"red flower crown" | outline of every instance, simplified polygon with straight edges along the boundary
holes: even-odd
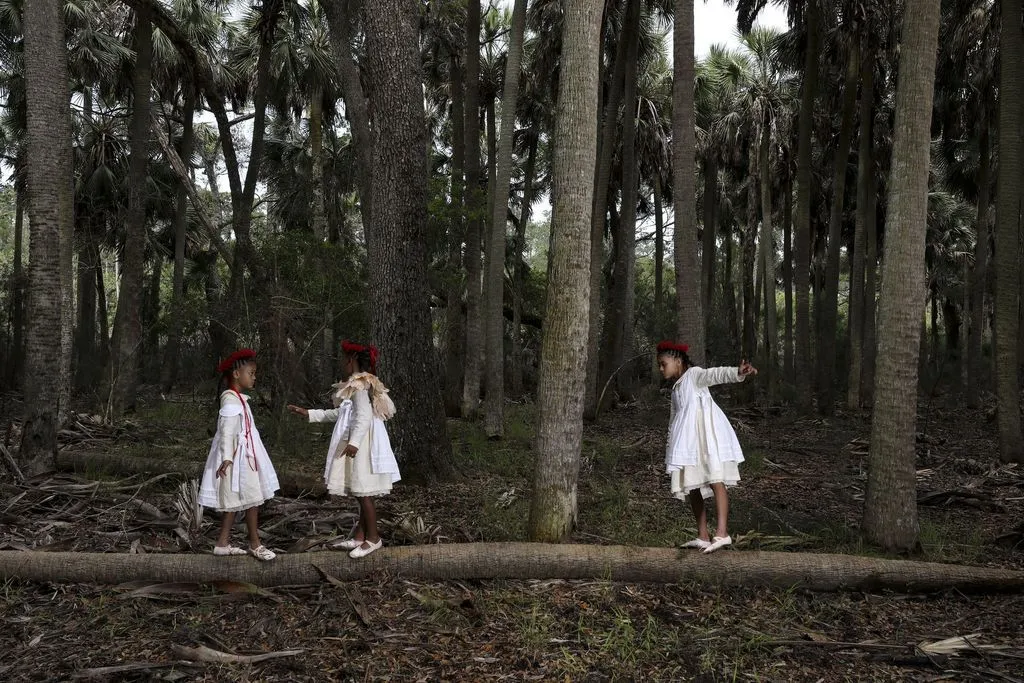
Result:
[[[221,362],[217,367],[217,371],[220,375],[231,371],[238,362],[243,361],[247,361],[255,359],[257,354],[253,349],[242,349],[233,353]]]
[[[365,352],[368,352],[370,357],[370,371],[375,374],[378,357],[379,353],[377,347],[370,345],[363,345],[344,340],[341,345],[342,351],[347,355],[353,355]]]
[[[688,353],[689,346],[685,344],[681,344],[670,340],[665,340],[658,343],[656,349],[659,354],[670,351],[673,351],[685,354]]]

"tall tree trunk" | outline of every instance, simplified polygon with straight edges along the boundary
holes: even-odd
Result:
[[[690,356],[694,363],[703,364],[706,356],[705,324],[700,293],[700,266],[697,259],[696,198],[695,177],[696,149],[694,95],[695,71],[694,0],[682,0],[676,4],[674,31],[674,83],[678,85],[673,90],[673,120],[674,210],[674,257],[678,319],[678,338],[687,342],[691,351]]]
[[[990,124],[984,106],[978,120],[979,151],[978,194],[975,257],[970,282],[970,311],[967,354],[968,364],[967,401],[969,407],[976,408],[980,405],[980,392],[985,369],[982,346],[986,315],[986,292],[988,285],[988,264],[990,256],[990,239],[989,218],[991,177]]]
[[[1020,247],[1021,206],[1020,171],[1024,156],[1021,120],[1024,82],[1024,35],[1021,28],[1022,0],[1001,0],[1000,45],[999,123],[998,128],[999,165],[996,180],[996,220],[994,261],[995,279],[995,328],[994,332],[1000,457],[1005,462],[1024,462],[1024,439],[1021,421],[1019,372],[1020,366],[1018,338],[1020,328],[1019,307],[1021,270],[1019,253]]]
[[[759,156],[760,178],[761,212],[762,217],[759,249],[761,253],[760,258],[764,296],[764,350],[766,379],[769,401],[773,402],[776,398],[777,388],[777,310],[775,290],[775,255],[774,236],[772,224],[770,156],[770,142],[771,128],[769,122],[763,122],[760,134],[760,149]]]
[[[467,7],[465,110],[466,160],[466,208],[467,222],[465,259],[467,276],[465,367],[463,390],[462,413],[464,418],[476,417],[479,408],[482,370],[483,337],[481,299],[481,243],[483,227],[484,195],[481,186],[480,113],[480,0],[469,0]]]
[[[819,313],[821,320],[818,347],[818,375],[817,388],[819,411],[825,415],[832,415],[835,409],[836,373],[838,322],[838,295],[840,271],[841,233],[846,190],[846,180],[857,100],[857,84],[860,76],[859,61],[859,43],[854,41],[850,47],[847,63],[839,137],[834,161],[833,178],[833,194],[829,224],[823,306]]]
[[[723,303],[726,313],[730,340],[727,348],[731,352],[736,350],[737,341],[741,339],[738,315],[738,305],[736,297],[734,280],[735,274],[735,269],[733,257],[734,249],[734,239],[731,227],[727,227],[723,235],[725,251],[725,259],[723,281]]]
[[[102,267],[99,257],[99,250],[97,230],[102,227],[102,220],[98,220],[97,216],[84,212],[78,218],[81,222],[80,234],[76,244],[78,251],[77,321],[75,339],[75,383],[77,391],[94,391],[102,378],[102,365],[98,357],[97,338],[97,273]]]
[[[868,222],[866,226],[866,243],[864,303],[863,363],[860,385],[861,389],[860,404],[865,407],[873,404],[875,385],[877,350],[877,328],[876,305],[878,261],[878,233],[876,208],[877,194],[877,178],[872,176],[870,183]]]
[[[603,385],[610,374],[628,362],[633,355],[633,338],[635,298],[636,219],[639,177],[639,168],[636,151],[636,140],[638,93],[637,83],[639,52],[639,29],[640,15],[638,11],[630,20],[634,22],[629,27],[629,43],[626,54],[625,86],[624,90],[621,153],[621,199],[620,218],[615,240],[614,279],[611,295],[609,324],[610,330],[610,360],[601,379]],[[633,366],[620,370],[615,377],[615,383],[620,396],[630,397],[635,389],[635,370]]]
[[[716,217],[718,202],[718,163],[713,153],[709,152],[703,166],[704,186],[704,208],[701,257],[702,311],[704,315],[705,338],[709,347],[712,338],[711,321],[713,317],[716,264]]]
[[[13,350],[7,380],[10,387],[20,387],[24,376],[25,348],[25,303],[26,277],[23,265],[25,197],[22,192],[15,190],[15,221],[12,289],[11,293],[13,324]]]
[[[742,237],[741,259],[742,321],[741,355],[747,359],[754,359],[757,350],[755,310],[756,300],[755,268],[756,239],[758,220],[758,204],[756,186],[756,178],[758,173],[755,149],[750,149],[748,157],[748,179],[746,195],[747,224]]]
[[[531,540],[555,542],[568,538],[577,517],[577,487],[581,444],[585,372],[587,365],[590,288],[590,242],[597,140],[596,119],[600,56],[599,32],[602,19],[602,6],[590,0],[565,0],[559,87],[554,139],[558,149],[553,158],[554,205],[550,274],[542,335],[542,354],[538,392],[538,421],[536,443],[536,465],[528,529]]]
[[[363,8],[368,70],[374,87],[371,94],[373,142],[372,238],[368,250],[370,289],[379,305],[371,307],[371,336],[383,346],[379,374],[390,385],[401,408],[392,423],[391,438],[397,455],[413,480],[432,480],[451,477],[454,473],[440,392],[437,383],[436,357],[432,343],[432,329],[427,272],[427,159],[425,153],[426,120],[423,105],[419,37],[419,3],[415,0],[383,0]]]
[[[522,53],[526,18],[527,0],[515,0],[502,99],[502,113],[500,137],[497,142],[495,166],[494,208],[491,217],[491,237],[488,253],[486,273],[489,294],[485,309],[487,361],[487,389],[485,411],[485,431],[489,438],[500,438],[503,434],[504,378],[504,322],[503,307],[505,254],[508,208],[508,190],[511,180],[513,156],[513,140],[520,86]]]
[[[594,182],[593,200],[594,204],[591,217],[589,324],[584,416],[593,420],[596,416],[601,380],[601,357],[600,348],[602,336],[601,295],[605,256],[604,242],[612,161],[619,115],[625,86],[626,53],[632,37],[627,28],[634,25],[640,10],[640,0],[627,0],[628,4],[618,37],[612,72],[600,124]]]
[[[539,141],[539,135],[530,132],[530,144],[524,174],[524,185],[521,214],[516,235],[516,250],[515,269],[512,350],[512,394],[517,397],[524,392],[524,353],[522,335],[522,320],[527,268],[525,260],[526,232],[530,220],[534,192],[533,187]]]
[[[133,90],[126,229],[119,293],[113,333],[114,342],[108,375],[111,385],[108,409],[111,418],[117,418],[134,405],[142,340],[141,303],[144,284],[144,253],[147,229],[145,199],[150,123],[151,69],[153,49],[149,8],[139,8],[135,16],[134,42],[137,55],[133,77]]]
[[[176,191],[174,227],[175,231],[175,246],[172,285],[171,322],[168,331],[168,339],[164,357],[161,383],[164,393],[172,392],[180,363],[181,335],[185,320],[184,296],[185,250],[187,238],[187,224],[188,196],[187,179],[179,179],[179,185]],[[183,114],[184,123],[179,151],[181,159],[186,161],[191,158],[194,145],[194,114],[196,106],[196,96],[190,88],[186,93]]]
[[[348,0],[332,0],[322,3],[329,29],[331,45],[337,67],[345,108],[345,115],[349,122],[357,159],[361,217],[365,236],[369,241],[370,212],[372,185],[372,142],[367,98],[361,84],[360,70],[352,51],[352,26],[354,17],[350,16]]]
[[[865,48],[861,68],[861,89],[856,213],[854,243],[851,258],[849,305],[849,358],[847,400],[847,408],[854,409],[860,407],[862,400],[862,387],[861,383],[865,337],[865,264],[867,232],[875,229],[875,177],[873,144],[874,88],[874,53],[869,40],[865,39]]]
[[[145,292],[147,298],[143,306],[143,327],[145,335],[145,340],[141,347],[141,357],[147,361],[140,363],[140,381],[146,382],[159,381],[159,337],[160,293],[163,270],[163,258],[161,252],[157,251],[152,258],[149,285]]]
[[[783,265],[782,272],[784,292],[784,327],[783,374],[785,382],[790,383],[794,382],[793,329],[793,281],[792,214],[792,177],[787,170],[785,186],[783,213]]]
[[[25,378],[31,378],[24,383],[24,415],[19,457],[23,474],[30,476],[51,468],[56,454],[61,373],[62,297],[52,293],[62,291],[61,240],[68,232],[72,217],[63,198],[71,188],[71,130],[66,53],[62,4],[59,0],[34,0],[24,6],[24,57],[26,86],[29,220],[29,247]]]
[[[811,378],[810,301],[809,281],[811,262],[811,244],[812,140],[813,122],[818,76],[818,66],[821,32],[818,3],[811,0],[807,5],[805,20],[807,37],[798,128],[796,218],[794,227],[795,271],[794,282],[796,305],[795,373],[797,402],[805,408],[811,405]]]
[[[445,384],[445,412],[450,417],[460,417],[463,392],[464,351],[463,346],[466,334],[462,309],[465,290],[465,281],[462,277],[462,243],[465,231],[465,173],[466,151],[464,85],[463,71],[457,55],[451,54],[450,59],[451,87],[452,156],[451,201],[449,241],[448,275],[450,282],[447,293],[446,320],[447,330]]]
[[[656,337],[660,338],[664,336],[663,321],[665,317],[664,302],[664,245],[665,247],[662,179],[660,174],[655,173],[653,180],[653,200],[655,223],[655,258],[654,269],[655,289],[654,300]]]
[[[939,0],[908,0],[904,13],[896,103],[891,181],[888,202],[891,230],[887,233],[880,312],[879,369],[873,414],[863,526],[867,540],[889,551],[910,551],[918,547],[919,524],[917,511],[915,457],[917,402],[917,361],[919,328],[925,293],[923,268],[926,239],[930,133],[940,6]]]
[[[311,220],[313,236],[318,247],[314,252],[314,259],[319,262],[320,272],[328,272],[332,253],[321,246],[329,237],[329,233],[324,188],[323,121],[323,90],[316,86],[311,94],[309,112],[309,132],[311,155],[311,189],[312,193]],[[319,349],[316,355],[318,384],[328,384],[333,374],[335,347],[333,305],[330,288],[326,286],[323,291],[322,310],[322,320]]]
[[[98,243],[94,242],[94,257],[97,265],[95,270],[97,299],[97,317],[99,321],[99,354],[101,370],[108,366],[111,351],[110,347],[109,316],[108,298],[105,283],[105,267],[101,251]]]

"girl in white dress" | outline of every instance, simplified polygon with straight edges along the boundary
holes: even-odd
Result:
[[[736,485],[740,480],[738,465],[744,458],[735,433],[727,418],[710,395],[709,387],[719,384],[741,382],[748,376],[757,374],[757,370],[744,360],[738,367],[703,368],[692,365],[687,353],[688,346],[665,340],[657,345],[658,365],[664,379],[673,380],[671,415],[666,453],[667,472],[671,475],[671,490],[676,499],[688,499],[697,521],[698,537],[682,546],[710,553],[733,543],[727,529],[728,509],[727,487]],[[705,499],[715,498],[717,528],[714,537],[709,536]]]
[[[314,422],[335,422],[324,474],[328,494],[355,497],[360,505],[359,518],[352,537],[333,545],[334,548],[350,550],[350,557],[363,557],[382,547],[383,542],[378,531],[374,497],[388,495],[394,482],[400,481],[400,474],[384,422],[394,416],[396,411],[387,389],[375,375],[377,356],[376,347],[346,342],[341,345],[344,356],[344,379],[333,386],[332,398],[335,408],[331,410],[318,410],[289,405],[287,409]]]
[[[243,392],[254,388],[256,376],[255,351],[244,349],[233,353],[217,367],[220,374],[218,425],[207,460],[200,489],[199,502],[202,506],[215,509],[223,513],[220,533],[213,555],[224,556],[251,554],[260,561],[271,561],[276,555],[261,543],[258,531],[258,509],[265,501],[271,499],[279,488],[278,478],[254,423],[251,409]],[[230,536],[236,513],[244,511],[249,540],[248,550],[230,545]]]

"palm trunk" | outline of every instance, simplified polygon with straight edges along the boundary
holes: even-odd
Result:
[[[447,294],[446,317],[447,336],[446,351],[445,411],[448,417],[457,417],[461,415],[464,364],[463,345],[466,335],[462,310],[465,283],[461,276],[462,266],[462,242],[465,230],[465,215],[464,211],[466,146],[465,125],[464,82],[462,68],[458,61],[457,56],[453,54],[450,58],[451,87],[452,157],[451,202],[449,241],[448,275],[450,282]]]
[[[179,185],[176,192],[174,225],[175,233],[175,246],[173,272],[171,312],[171,323],[168,330],[168,340],[165,352],[161,383],[164,393],[171,393],[176,379],[180,363],[181,343],[181,334],[185,320],[184,297],[185,251],[187,236],[187,227],[188,191],[186,179],[179,179]],[[184,122],[180,147],[180,156],[184,161],[191,158],[194,141],[194,114],[196,106],[196,98],[194,92],[189,90],[186,95],[183,110]]]
[[[144,382],[153,382],[159,380],[159,329],[158,325],[160,314],[160,292],[163,269],[163,257],[157,250],[152,259],[149,286],[145,293],[147,298],[143,308],[144,313],[143,320],[145,340],[141,347],[142,357],[147,361],[140,364],[140,380]]]
[[[466,248],[464,256],[467,281],[465,363],[462,405],[462,414],[465,419],[475,417],[479,408],[481,383],[483,339],[481,301],[481,256],[482,222],[480,218],[484,209],[482,205],[480,147],[480,73],[479,64],[480,42],[480,0],[469,0],[467,15],[467,39],[465,99],[466,169],[466,213],[467,217]]]
[[[817,86],[820,34],[818,2],[808,2],[805,16],[807,39],[798,129],[796,219],[794,227],[795,269],[794,283],[796,304],[796,371],[795,375],[797,403],[805,408],[811,405],[811,377],[810,302],[809,281],[811,262],[811,242],[812,142],[813,120]]]
[[[81,222],[79,238],[76,243],[78,251],[77,320],[75,336],[75,385],[78,392],[94,390],[102,378],[99,371],[102,367],[97,356],[97,284],[96,271],[103,265],[94,256],[98,251],[96,231],[102,224],[95,215],[84,212],[77,217]]]
[[[867,232],[875,229],[875,176],[873,146],[874,89],[874,53],[868,40],[861,66],[861,92],[859,138],[857,200],[854,242],[851,259],[849,306],[849,359],[847,401],[847,408],[856,409],[862,405],[863,389],[861,382],[865,339],[865,264]]]
[[[867,213],[866,240],[864,307],[863,359],[860,404],[866,407],[873,404],[875,385],[877,350],[877,323],[876,310],[878,255],[878,234],[876,209],[877,193],[877,179],[873,175],[870,180],[869,205]]]
[[[23,265],[25,200],[23,192],[15,191],[15,220],[13,270],[11,282],[12,322],[13,349],[7,379],[12,388],[21,386],[24,369],[25,351],[25,300],[26,278]]]
[[[783,217],[783,259],[784,315],[784,330],[783,373],[785,382],[790,383],[794,382],[793,327],[793,271],[792,224],[792,178],[787,171],[785,186]]]
[[[662,323],[665,316],[664,301],[664,226],[662,188],[662,180],[660,174],[655,174],[653,181],[653,200],[655,223],[655,256],[654,271],[655,287],[654,300],[656,336],[660,338],[665,335]]]
[[[730,342],[728,347],[730,352],[735,350],[736,341],[741,339],[740,332],[738,309],[738,303],[736,298],[734,280],[735,268],[733,259],[734,247],[734,237],[731,229],[726,229],[723,236],[725,251],[725,259],[723,281],[723,303],[727,316]]]
[[[504,327],[503,304],[505,253],[508,206],[508,188],[511,181],[516,114],[520,87],[521,65],[526,16],[527,0],[516,0],[513,11],[511,32],[502,99],[502,116],[500,137],[497,143],[495,167],[494,208],[491,217],[491,238],[486,273],[489,289],[486,312],[487,382],[487,402],[485,408],[485,431],[489,437],[501,437],[503,433],[504,379]]]
[[[533,199],[533,187],[539,141],[537,134],[531,134],[529,151],[524,172],[524,187],[522,201],[522,209],[516,236],[515,280],[514,285],[512,352],[512,394],[517,397],[521,396],[524,390],[524,366],[522,330],[522,320],[527,268],[525,261],[526,232],[530,218]]]
[[[930,133],[940,7],[940,0],[908,0],[904,13],[896,103],[892,173],[888,200],[890,224],[902,227],[887,234],[880,311],[879,370],[873,414],[863,524],[866,539],[888,551],[911,551],[919,547],[915,460],[917,401],[917,343],[925,293],[923,264],[926,239]]]
[[[836,395],[836,366],[838,342],[838,295],[840,271],[841,234],[846,190],[846,180],[857,100],[857,84],[860,75],[859,62],[859,45],[856,41],[850,46],[847,65],[839,136],[834,163],[832,205],[829,223],[823,306],[819,313],[821,319],[818,349],[818,408],[823,415],[834,414]]]
[[[762,218],[760,244],[760,258],[764,296],[764,352],[767,390],[770,403],[775,400],[777,391],[777,311],[775,289],[775,249],[773,237],[771,196],[770,153],[770,125],[764,121],[760,135],[760,151],[759,156],[760,176],[761,212]]]
[[[559,148],[553,162],[554,209],[547,302],[545,308],[540,375],[537,396],[538,419],[536,445],[536,466],[528,527],[529,537],[536,541],[558,542],[568,538],[577,518],[577,491],[582,434],[583,404],[587,363],[590,290],[590,251],[594,185],[597,139],[596,121],[600,54],[599,31],[603,15],[601,4],[588,0],[565,0],[558,105],[554,138]]]
[[[602,330],[601,302],[602,282],[605,258],[604,246],[610,177],[619,113],[625,88],[626,52],[632,40],[627,28],[634,25],[640,9],[639,0],[628,0],[622,27],[619,33],[607,98],[601,120],[600,136],[598,140],[593,196],[593,207],[591,218],[589,319],[588,346],[588,364],[586,372],[584,415],[589,420],[596,418],[602,371],[600,346],[602,337],[607,335],[607,330]]]
[[[67,235],[72,217],[63,199],[70,187],[72,176],[70,145],[71,133],[67,66],[62,3],[57,0],[34,0],[24,6],[24,54],[26,90],[29,210],[29,249],[27,307],[28,315],[25,344],[26,355],[24,392],[24,414],[19,460],[24,476],[31,476],[52,468],[56,454],[62,354],[62,296],[53,296],[53,292],[62,292],[62,237]]]
[[[369,288],[378,304],[371,307],[371,336],[382,348],[379,374],[405,406],[389,424],[390,438],[408,479],[426,481],[449,478],[455,474],[437,377],[437,367],[433,343],[427,267],[427,156],[423,153],[427,133],[420,70],[418,5],[404,0],[382,0],[363,7],[368,72],[373,83],[372,102],[373,157],[372,234],[368,252]]]
[[[1021,423],[1018,338],[1020,326],[1019,309],[1021,267],[1019,251],[1020,247],[1021,205],[1020,171],[1024,158],[1021,119],[1024,75],[1024,35],[1021,28],[1022,0],[1001,0],[1000,43],[1001,62],[998,139],[999,161],[996,182],[996,223],[994,260],[995,280],[995,328],[994,332],[1000,457],[1005,462],[1024,462],[1024,440]]]
[[[713,316],[716,266],[715,258],[716,250],[716,217],[718,201],[718,170],[717,159],[710,152],[704,162],[704,223],[702,235],[701,264],[702,304],[704,316],[705,338],[709,345],[712,338],[711,321]]]
[[[99,347],[100,369],[105,368],[110,361],[111,345],[109,326],[109,313],[107,293],[105,283],[105,267],[99,244],[93,241],[94,250],[93,252],[96,265],[95,273],[96,279],[97,305],[97,317],[99,321]]]
[[[144,286],[144,252],[147,232],[145,198],[145,189],[148,160],[151,97],[152,31],[148,9],[137,10],[134,37],[137,56],[134,72],[129,167],[128,206],[126,218],[126,232],[119,292],[113,334],[114,341],[108,376],[112,382],[108,406],[110,418],[121,417],[125,410],[134,406],[142,341],[141,303]]]
[[[742,236],[741,265],[741,280],[743,311],[742,318],[741,356],[747,359],[754,359],[757,349],[755,311],[756,299],[755,274],[755,263],[758,201],[755,180],[757,176],[756,154],[752,147],[748,157],[748,182],[746,194],[747,224]]]
[[[694,0],[682,0],[675,5],[674,44],[674,82],[680,86],[673,89],[673,165],[679,172],[674,173],[674,257],[678,319],[678,338],[688,341],[691,351],[690,356],[694,363],[703,364],[706,357],[705,324],[700,293],[700,267],[697,260],[696,193],[694,171],[696,155],[694,89],[695,78],[694,33]]]
[[[979,120],[979,161],[975,256],[970,283],[970,319],[967,350],[968,362],[967,404],[976,409],[980,404],[980,392],[985,371],[982,346],[986,315],[986,292],[988,285],[988,266],[990,255],[990,240],[989,219],[991,176],[991,156],[988,118],[983,107]]]

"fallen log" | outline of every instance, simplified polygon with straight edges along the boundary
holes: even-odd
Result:
[[[601,579],[628,582],[678,583],[693,582],[723,586],[767,586],[786,589],[796,587],[825,592],[851,590],[926,593],[955,589],[964,592],[1024,592],[1024,571],[829,554],[739,551],[722,551],[709,556],[670,548],[514,543],[471,543],[390,547],[357,561],[343,553],[327,552],[284,554],[265,564],[246,557],[216,557],[204,554],[151,554],[0,551],[0,581],[14,578],[41,582],[115,584],[137,581],[206,583],[226,579],[264,587],[321,583],[322,571],[340,580],[378,578],[384,575],[437,580],[462,579]]]
[[[171,473],[193,478],[201,478],[203,472],[204,462],[173,459],[148,458],[117,453],[77,452],[59,452],[56,459],[57,470],[87,475],[102,473],[121,475],[138,474],[158,474]],[[281,488],[278,495],[293,497],[308,495],[318,496],[327,493],[321,476],[277,470],[277,474]]]

